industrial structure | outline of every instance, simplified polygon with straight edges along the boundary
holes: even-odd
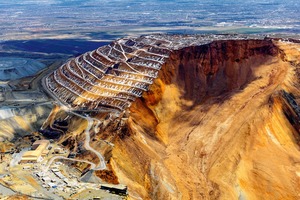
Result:
[[[42,159],[42,157],[48,154],[49,150],[47,149],[50,143],[49,140],[36,140],[32,145],[31,150],[24,153],[21,159],[21,163],[31,163],[40,162]]]

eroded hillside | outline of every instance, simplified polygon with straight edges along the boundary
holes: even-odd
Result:
[[[158,77],[143,96],[135,101],[130,108],[131,113],[127,123],[128,129],[128,134],[115,140],[110,162],[120,181],[128,185],[130,195],[132,199],[298,199],[299,177],[299,164],[300,159],[298,142],[299,138],[297,104],[299,81],[298,72],[300,57],[300,44],[266,39],[264,40],[239,40],[217,41],[204,45],[188,47],[171,52],[170,57],[159,72]]]

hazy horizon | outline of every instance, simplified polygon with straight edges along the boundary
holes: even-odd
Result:
[[[0,3],[0,17],[2,22],[0,26],[0,39],[5,40],[33,39],[48,38],[71,38],[93,40],[110,40],[127,35],[137,35],[151,33],[279,33],[300,33],[300,27],[299,14],[300,6],[297,0],[284,1],[272,0],[267,0],[258,2],[254,0],[239,0],[235,1],[231,0],[219,1],[210,0],[200,1],[180,1],[158,0],[153,1],[137,0],[130,0],[126,1],[116,0],[109,1],[91,0],[67,0],[14,0]]]
[[[109,1],[97,0],[13,0],[0,3],[0,56],[12,56],[34,58],[49,58],[68,57],[77,55],[108,43],[120,37],[159,33],[180,34],[226,34],[231,33],[252,34],[276,34],[280,33],[289,34],[300,34],[299,12],[300,8],[298,1],[292,0],[285,2],[277,0],[267,0],[258,2],[254,0],[232,0],[216,1],[212,0],[198,1],[184,1],[156,0],[152,1],[138,0],[113,0]]]

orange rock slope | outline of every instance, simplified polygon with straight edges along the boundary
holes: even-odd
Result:
[[[195,47],[189,47],[172,52],[167,62],[159,73],[159,77],[146,93],[131,106],[127,125],[129,134],[125,134],[116,140],[110,162],[120,182],[128,185],[131,199],[276,199],[299,199],[300,175],[299,131],[297,114],[283,94],[289,94],[295,103],[300,96],[298,75],[300,56],[300,44],[266,39],[264,40],[240,40],[216,41],[209,44]]]

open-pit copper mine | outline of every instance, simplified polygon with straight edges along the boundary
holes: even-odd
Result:
[[[104,123],[94,123],[95,130],[91,135],[91,146],[103,153],[108,166],[106,175],[101,171],[96,173],[104,180],[128,185],[129,197],[133,199],[263,199],[299,199],[300,175],[299,130],[300,126],[299,89],[300,45],[298,40],[255,36],[227,35],[151,35],[119,39],[107,45],[68,61],[45,78],[44,85],[49,94],[59,102],[58,106],[64,107],[73,112],[86,112]],[[60,138],[61,142],[67,146],[78,146],[83,137],[82,124],[78,121],[71,123],[65,135]],[[112,142],[115,146],[105,149],[99,139]],[[97,161],[94,156],[87,153],[81,156],[93,161]],[[102,113],[109,113],[108,117]]]

